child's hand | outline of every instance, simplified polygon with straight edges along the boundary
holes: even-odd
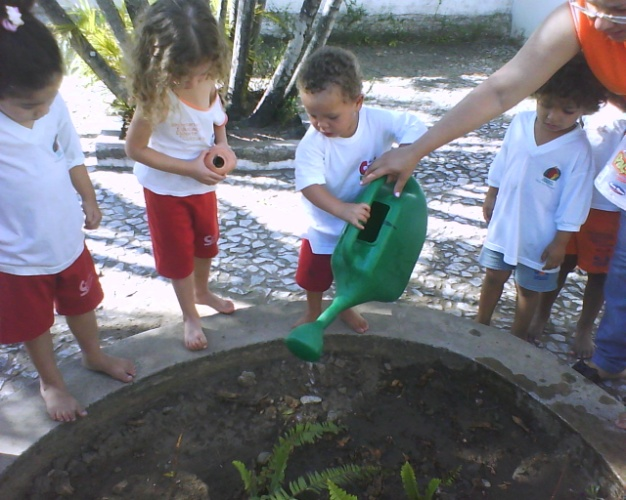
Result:
[[[215,185],[224,180],[227,176],[221,175],[206,167],[205,162],[205,157],[209,154],[209,150],[205,150],[195,159],[190,161],[190,171],[189,176],[203,184],[210,185]]]
[[[548,270],[554,269],[558,267],[563,263],[566,252],[566,246],[561,243],[557,241],[552,241],[545,249],[541,256],[541,260],[545,262],[543,269]]]
[[[490,187],[487,192],[484,203],[482,208],[484,220],[489,224],[492,217],[498,193],[498,189]]]
[[[85,229],[97,229],[99,226],[102,219],[102,214],[100,210],[96,200],[85,201],[83,199],[82,208],[85,215],[85,221],[84,225]]]
[[[370,205],[363,203],[356,204],[354,203],[344,203],[341,211],[340,218],[351,224],[360,230],[364,229],[364,225],[368,220],[370,216]]]

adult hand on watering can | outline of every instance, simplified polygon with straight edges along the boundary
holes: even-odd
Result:
[[[217,144],[210,148],[204,159],[205,166],[214,172],[220,175],[226,175],[232,171],[236,166],[237,162],[237,158],[234,152],[227,146]]]
[[[427,155],[430,151],[421,144],[420,139],[411,144],[404,144],[397,148],[388,151],[370,165],[361,183],[366,185],[383,176],[387,176],[387,182],[395,182],[393,192],[395,197],[399,197],[407,182],[421,158]]]

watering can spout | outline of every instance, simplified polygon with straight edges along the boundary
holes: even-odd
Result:
[[[289,350],[298,357],[306,361],[317,361],[321,357],[323,350],[323,336],[325,328],[335,319],[338,314],[354,305],[351,301],[339,296],[331,304],[319,317],[316,321],[296,326],[285,340],[285,342]]]

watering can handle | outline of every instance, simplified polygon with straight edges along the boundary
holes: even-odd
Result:
[[[386,175],[371,182],[358,198],[356,202],[361,203],[365,203],[371,206],[381,186],[385,184],[386,180]],[[344,248],[351,247],[354,243],[362,230],[350,224],[346,224],[342,237]]]

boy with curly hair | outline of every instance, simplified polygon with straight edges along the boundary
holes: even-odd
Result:
[[[489,187],[483,207],[483,215],[489,226],[487,236],[478,261],[486,267],[476,321],[488,325],[508,278],[514,273],[517,293],[516,310],[511,332],[518,337],[533,342],[535,333],[528,330],[538,305],[541,292],[556,290],[559,269],[564,259],[567,245],[573,233],[578,232],[588,216],[592,194],[594,169],[590,144],[579,122],[582,115],[594,113],[606,99],[606,91],[591,72],[582,56],[577,56],[565,65],[538,90],[533,94],[537,101],[536,111],[521,112],[514,117],[507,131],[501,148],[491,165],[488,177]]]
[[[295,168],[296,189],[302,193],[310,224],[302,243],[295,281],[307,292],[307,310],[294,326],[316,320],[321,313],[323,293],[332,285],[331,256],[346,222],[362,230],[370,215],[370,207],[366,204],[354,202],[363,189],[360,182],[370,164],[395,144],[411,143],[427,131],[425,126],[415,115],[373,108],[363,105],[362,78],[357,58],[351,52],[335,47],[323,47],[308,57],[298,75],[297,85],[302,103],[312,124],[296,149]],[[341,319],[356,332],[363,333],[368,329],[368,323],[355,309],[349,308],[340,314]]]

